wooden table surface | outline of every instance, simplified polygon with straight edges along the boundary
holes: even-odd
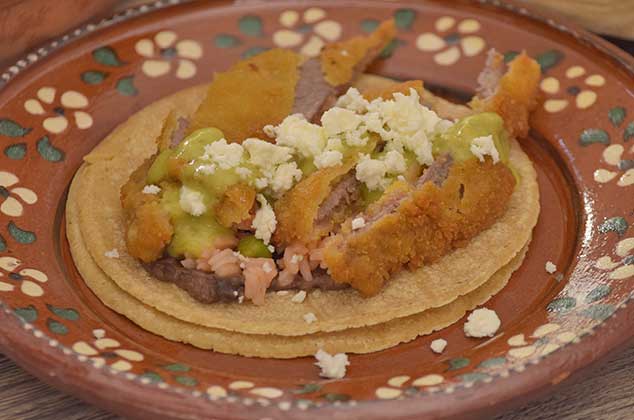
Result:
[[[529,420],[551,419],[564,420],[583,419],[604,420],[633,419],[634,400],[634,347],[627,349],[604,364],[589,376],[574,384],[564,384],[556,393],[498,416],[495,420]],[[53,419],[76,420],[113,420],[121,418],[67,395],[47,385],[25,372],[4,356],[0,355],[0,420],[40,420]]]
[[[533,420],[558,418],[558,420],[577,419],[612,420],[634,418],[634,348],[630,348],[615,356],[578,383],[565,384],[555,393],[498,416],[495,420]],[[121,418],[61,392],[45,384],[24,371],[5,356],[0,353],[0,420],[44,420],[49,419],[80,420],[113,420]],[[608,39],[633,54],[634,54],[634,42]],[[142,2],[147,0],[129,0],[122,2],[128,4]]]

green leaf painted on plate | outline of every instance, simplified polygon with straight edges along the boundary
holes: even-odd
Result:
[[[386,59],[392,56],[397,48],[402,44],[404,43],[404,42],[396,38],[390,41],[384,48],[379,55],[380,58],[385,59]]]
[[[199,383],[198,382],[195,378],[186,376],[176,376],[174,379],[179,383],[185,386],[193,387],[197,385]]]
[[[163,366],[164,369],[173,372],[188,372],[190,371],[190,367],[184,364],[176,363],[172,364],[171,364]]]
[[[589,292],[584,301],[589,304],[593,303],[606,297],[611,293],[611,286],[604,284],[599,285]]]
[[[232,48],[241,45],[242,43],[239,38],[229,34],[218,34],[214,39],[214,43],[216,47],[221,48]]]
[[[293,393],[298,395],[314,393],[320,391],[322,387],[320,384],[314,383],[308,383],[303,385],[298,389],[293,391]]]
[[[112,67],[120,67],[126,64],[119,58],[115,50],[109,46],[105,46],[97,49],[92,52],[93,59],[99,63],[105,66]]]
[[[152,383],[154,383],[163,382],[163,378],[157,373],[152,371],[147,371],[141,375],[139,376],[142,378],[147,378]]]
[[[478,368],[489,368],[500,365],[506,363],[506,358],[504,357],[496,357],[488,359],[487,359],[481,362],[478,366]]]
[[[3,236],[1,234],[0,236],[0,252],[3,252],[7,250],[7,245],[5,240]]]
[[[572,297],[560,297],[562,298],[557,298],[550,302],[547,306],[547,310],[550,312],[564,313],[569,311],[576,306],[576,299]]]
[[[608,112],[608,117],[613,125],[616,127],[620,126],[624,120],[626,115],[626,111],[624,107],[613,107],[615,108],[611,108]]]
[[[65,153],[61,149],[54,147],[50,141],[48,136],[45,136],[38,140],[36,144],[36,148],[40,156],[46,160],[52,162],[59,162],[65,159]]]
[[[22,137],[28,134],[32,129],[23,127],[16,122],[10,119],[4,118],[0,118],[0,135],[13,138]]]
[[[362,31],[366,33],[370,33],[374,31],[378,27],[380,23],[378,20],[374,19],[363,19],[360,24]]]
[[[543,52],[536,57],[536,61],[540,64],[542,72],[545,72],[551,68],[555,66],[564,58],[564,54],[558,50],[551,50]]]
[[[348,401],[351,399],[350,395],[337,393],[328,393],[321,396],[323,398],[330,402],[334,402],[339,401],[343,402]]]
[[[462,357],[460,358],[455,358],[448,361],[449,365],[448,371],[458,370],[467,366],[470,364],[470,360],[467,358]]]
[[[138,91],[134,84],[134,76],[126,76],[119,79],[116,84],[116,90],[121,94],[125,96],[136,96],[138,93]]]
[[[488,374],[479,372],[471,372],[473,373],[462,374],[464,375],[459,375],[459,378],[464,382],[470,383],[474,383],[479,381],[483,381],[488,379],[491,377]]]
[[[255,56],[261,53],[269,50],[271,48],[259,46],[255,46],[250,48],[249,48],[242,53],[241,56],[243,59],[247,59]]]
[[[47,308],[54,314],[64,319],[72,321],[76,321],[80,318],[78,311],[72,308],[59,308],[54,306],[50,304],[46,304]]]
[[[38,316],[38,310],[32,305],[27,306],[29,307],[17,308],[13,311],[17,316],[21,318],[24,322],[31,323],[37,320]]]
[[[511,50],[504,53],[504,61],[505,63],[509,63],[510,62],[520,54],[519,51]]]
[[[66,335],[69,331],[67,327],[63,324],[51,318],[48,318],[46,323],[48,330],[55,334],[60,335]]]
[[[610,232],[614,232],[621,236],[625,234],[628,228],[628,223],[624,217],[618,216],[617,217],[613,217],[605,220],[598,228],[599,232],[605,234]]]
[[[96,70],[90,70],[82,73],[80,77],[84,83],[91,85],[96,85],[101,83],[108,77],[108,73]]]
[[[257,16],[253,15],[247,15],[239,19],[238,25],[240,32],[246,35],[251,36],[258,37],[262,36],[263,30],[263,26],[261,18]]]
[[[412,25],[416,18],[416,13],[413,9],[406,8],[402,9],[398,9],[394,14],[394,20],[397,28],[401,29],[406,30],[410,29]]]
[[[584,316],[600,322],[604,321],[612,315],[615,311],[615,306],[611,304],[597,304],[592,306],[588,307],[581,311],[581,314]]]
[[[26,154],[27,150],[26,143],[18,143],[7,146],[4,150],[4,154],[10,159],[15,160],[20,160],[24,158]]]
[[[10,235],[14,239],[19,243],[24,244],[30,244],[36,241],[36,235],[32,232],[19,228],[12,220],[8,225],[8,230]]]
[[[633,138],[634,138],[634,121],[633,121],[629,123],[624,131],[623,136],[623,140],[626,142]]]
[[[607,145],[610,144],[610,139],[609,135],[605,130],[596,128],[590,128],[584,130],[581,134],[579,139],[581,146],[587,146],[592,144],[599,143]]]

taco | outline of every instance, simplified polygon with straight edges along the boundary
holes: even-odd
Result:
[[[238,63],[225,73],[217,74],[210,85],[191,88],[149,105],[120,126],[89,155],[75,177],[67,205],[68,234],[74,259],[88,286],[103,302],[148,330],[172,339],[223,352],[264,357],[294,357],[313,353],[318,348],[348,352],[370,352],[396,345],[450,324],[501,289],[522,260],[540,210],[535,170],[515,139],[527,135],[529,113],[535,108],[539,65],[522,53],[507,66],[493,51],[480,78],[482,88],[469,107],[450,103],[424,90],[422,81],[399,82],[360,74],[394,36],[393,22],[387,21],[371,35],[325,46],[319,58],[307,59],[287,50],[272,50]]]

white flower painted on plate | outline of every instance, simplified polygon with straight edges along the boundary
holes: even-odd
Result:
[[[279,17],[279,21],[283,28],[276,31],[273,35],[273,41],[276,46],[283,48],[293,48],[300,47],[300,52],[306,56],[313,57],[318,56],[322,48],[326,43],[337,41],[342,35],[342,25],[334,20],[328,19],[325,11],[320,8],[313,7],[306,10],[301,14],[297,11],[293,10],[287,10],[281,13]]]
[[[486,42],[481,36],[477,35],[481,28],[480,22],[474,19],[469,18],[457,22],[456,19],[450,16],[443,16],[436,20],[435,25],[436,33],[428,32],[420,34],[416,40],[416,46],[420,51],[434,53],[433,58],[438,65],[446,66],[450,66],[458,62],[462,56],[469,57],[474,57],[481,53],[486,47]]]
[[[115,370],[122,372],[126,372],[132,369],[132,362],[140,362],[144,360],[144,356],[137,351],[120,348],[121,344],[117,340],[106,337],[105,331],[101,329],[94,329],[93,334],[94,339],[89,343],[82,341],[75,342],[72,347],[73,351],[82,356],[89,358],[95,367],[101,367],[106,365]]]
[[[623,159],[626,147],[620,144],[613,144],[606,147],[602,154],[602,162],[610,166],[610,169],[600,168],[594,171],[594,180],[599,183],[608,183],[617,178],[616,184],[621,187],[630,186],[634,184],[634,145],[629,152],[631,159]]]
[[[12,292],[18,288],[25,295],[31,297],[40,297],[44,295],[44,290],[41,286],[48,281],[47,275],[38,270],[30,268],[20,268],[22,262],[16,258],[8,256],[0,257],[0,292]]]
[[[33,115],[46,116],[42,123],[44,129],[50,133],[57,134],[61,133],[73,124],[78,128],[84,130],[93,126],[93,119],[89,113],[83,110],[88,107],[89,102],[86,96],[79,92],[72,90],[62,92],[58,97],[58,92],[56,88],[48,86],[44,86],[39,89],[36,94],[37,98],[33,98],[27,99],[24,103],[24,107],[27,112]],[[60,100],[56,103],[56,99]]]
[[[556,113],[562,111],[567,108],[570,102],[574,102],[577,109],[587,109],[596,103],[598,96],[594,89],[604,86],[606,82],[605,78],[599,74],[594,74],[588,75],[586,69],[579,65],[574,65],[567,68],[565,75],[566,80],[572,82],[569,86],[563,87],[559,79],[552,76],[547,77],[542,80],[540,86],[541,90],[551,97],[544,101],[543,108],[550,113]],[[579,87],[580,81],[582,85]]]
[[[177,34],[172,31],[165,30],[157,33],[152,39],[146,38],[140,39],[135,45],[135,52],[146,59],[142,65],[142,70],[145,75],[152,78],[156,78],[167,75],[171,70],[173,66],[176,68],[175,74],[178,79],[189,79],[195,76],[197,72],[197,68],[195,61],[200,59],[203,55],[203,50],[200,43],[194,40],[188,39],[179,40]]]
[[[595,264],[595,267],[601,270],[610,272],[608,274],[609,279],[614,280],[619,280],[628,279],[634,277],[634,237],[629,237],[619,241],[616,246],[614,252],[616,259],[613,259],[611,256],[607,255],[600,257]]]
[[[11,217],[21,217],[24,211],[24,204],[31,205],[37,202],[38,198],[36,193],[30,189],[19,186],[19,178],[12,173],[4,171],[0,171],[0,200],[2,200],[0,207],[0,212],[5,215]]]

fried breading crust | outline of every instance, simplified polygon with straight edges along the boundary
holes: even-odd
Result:
[[[407,194],[395,210],[381,217],[364,228],[352,232],[348,229],[328,240],[324,253],[324,260],[330,274],[336,282],[349,284],[366,296],[376,295],[390,276],[407,264],[413,269],[435,261],[455,248],[465,246],[470,239],[483,230],[489,227],[504,213],[515,185],[515,179],[509,168],[501,163],[494,164],[488,159],[482,164],[475,159],[453,164],[446,181],[439,187],[429,181],[408,195],[404,185],[395,185],[365,217],[368,221],[381,211],[382,206],[390,206],[390,200],[397,200]]]
[[[214,80],[209,87],[207,95],[192,118],[188,132],[207,127],[215,127],[221,130],[229,142],[240,142],[250,137],[267,138],[261,129],[266,125],[271,124],[278,125],[292,111],[295,90],[299,75],[298,67],[303,60],[300,55],[289,50],[273,49],[246,60],[240,61],[226,72],[216,74]]]
[[[274,208],[277,220],[277,227],[273,237],[273,242],[278,246],[286,246],[296,241],[305,244],[318,240],[321,234],[327,234],[328,232],[317,232],[314,225],[320,206],[329,195],[337,180],[346,174],[353,168],[356,161],[352,160],[341,165],[320,169],[302,180],[275,203]]]
[[[498,113],[503,119],[510,136],[514,138],[525,138],[528,134],[530,113],[537,107],[538,90],[541,74],[541,69],[538,63],[524,52],[510,62],[506,72],[501,78],[493,95],[485,98],[476,97],[471,101],[470,105],[474,110],[482,112],[490,111]],[[491,65],[499,64],[503,57],[494,51],[490,61]]]
[[[255,202],[256,192],[254,188],[244,183],[232,184],[227,188],[221,201],[215,208],[215,213],[217,221],[224,226],[231,228],[234,224],[238,224],[248,218]]]
[[[368,60],[372,61],[376,56],[396,35],[396,28],[393,18],[384,22],[369,36],[357,36],[344,41],[328,44],[323,49],[321,53],[321,64],[325,79],[333,86],[339,86],[350,82],[358,71],[362,71],[368,63]]]

